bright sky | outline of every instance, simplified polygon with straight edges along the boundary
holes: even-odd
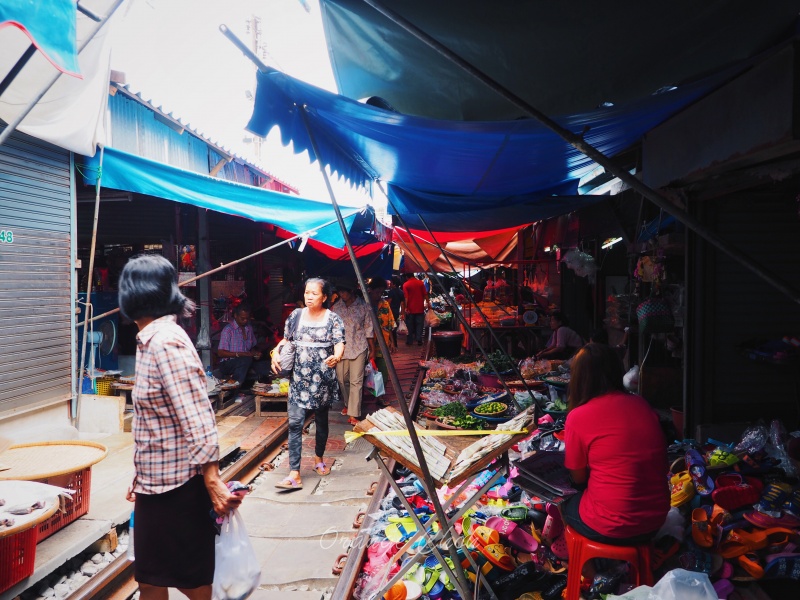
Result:
[[[260,163],[253,153],[253,144],[243,141],[253,136],[244,129],[252,111],[252,102],[247,96],[255,93],[255,66],[218,29],[223,23],[240,39],[252,47],[252,33],[248,33],[247,20],[257,16],[261,18],[262,59],[265,63],[302,80],[331,91],[336,90],[325,43],[318,0],[216,0],[134,0],[115,34],[112,62],[112,69],[125,72],[127,82],[133,90],[215,142],[258,165],[298,189],[303,196],[327,201],[328,195],[317,164],[310,165],[307,154],[297,155],[281,145],[278,131],[274,129],[265,142]],[[341,182],[333,182],[337,199],[348,204],[366,202],[366,195]],[[310,7],[310,13],[303,8],[304,3]]]

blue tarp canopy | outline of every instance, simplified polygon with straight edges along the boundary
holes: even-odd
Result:
[[[236,183],[181,169],[117,150],[113,148],[105,148],[102,166],[101,185],[106,188],[128,191],[174,201],[275,225],[294,234],[300,234],[332,222],[318,231],[312,238],[311,243],[319,243],[336,248],[344,247],[344,240],[331,204]],[[84,158],[84,182],[91,185],[96,184],[100,157],[99,152],[92,158]],[[341,210],[349,233],[356,218],[364,209],[354,207],[342,206]]]
[[[301,110],[305,110],[323,162],[333,171],[360,185],[381,179],[397,212],[410,220],[421,214],[433,231],[471,231],[521,225],[570,211],[603,198],[577,195],[578,180],[598,165],[534,119],[506,121],[452,121],[409,116],[362,103],[311,86],[277,71],[259,72],[255,109],[247,129],[263,137],[278,125],[284,145],[293,142],[295,153],[307,150],[314,155]],[[580,135],[608,156],[614,156],[636,144],[643,134],[718,85],[724,77],[719,75],[712,79],[655,94],[625,105],[605,107],[556,119],[561,125]]]
[[[799,0],[772,0],[762,3],[745,0],[673,0],[666,2],[574,0],[564,1],[410,0],[380,0],[379,4],[401,16],[547,115],[579,114],[609,102],[622,106],[645,97],[662,88],[694,81],[751,58],[793,35],[800,7]],[[320,0],[322,20],[338,92],[355,100],[379,96],[403,114],[468,121],[511,120],[525,115],[520,109],[388,19],[363,0]]]

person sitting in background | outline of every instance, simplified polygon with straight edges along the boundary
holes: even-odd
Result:
[[[583,344],[583,340],[579,334],[572,329],[568,327],[568,318],[559,311],[552,311],[550,318],[550,326],[553,332],[544,349],[535,356],[536,360],[543,359],[566,359],[571,357]]]
[[[575,486],[584,489],[561,504],[561,512],[564,522],[585,537],[598,542],[620,545],[630,545],[649,541],[664,523],[670,507],[670,495],[666,479],[667,465],[666,441],[657,414],[643,397],[626,392],[623,383],[624,368],[618,354],[606,344],[589,343],[575,355],[568,391],[568,411],[565,426],[565,465]]]
[[[241,303],[233,309],[233,321],[226,324],[222,331],[216,355],[221,359],[213,374],[219,379],[233,378],[241,385],[246,378],[248,371],[252,367],[258,377],[268,377],[270,372],[270,366],[266,360],[261,360],[265,353],[259,346],[253,328],[249,323],[251,314],[249,305]]]

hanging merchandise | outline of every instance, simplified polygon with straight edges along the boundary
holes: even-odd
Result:
[[[590,284],[594,285],[596,277],[596,273],[598,269],[594,257],[577,249],[572,249],[566,253],[561,260],[568,268],[574,271],[579,276],[588,278]]]
[[[675,326],[674,317],[671,308],[665,299],[660,296],[652,296],[637,306],[636,312],[639,323],[639,331],[644,334],[671,333]]]
[[[657,283],[665,278],[665,274],[663,264],[663,257],[659,256],[643,256],[637,261],[637,265],[634,274],[634,278],[645,283]]]

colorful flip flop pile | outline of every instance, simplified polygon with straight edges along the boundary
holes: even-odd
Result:
[[[463,539],[458,551],[458,557],[467,577],[474,583],[477,579],[476,568],[491,584],[500,599],[515,599],[526,593],[536,593],[545,600],[560,598],[566,586],[565,566],[561,563],[567,557],[561,521],[556,508],[537,503],[511,482],[502,477],[454,527]],[[385,582],[416,554],[423,554],[404,576],[406,598],[454,599],[459,597],[447,573],[432,552],[424,536],[408,546],[418,529],[413,517],[408,514],[401,499],[392,494],[383,501],[384,513],[375,528],[367,554],[368,558],[358,585],[365,590],[378,583],[369,581],[375,576]],[[439,524],[432,517],[434,509],[417,477],[409,473],[398,481],[398,486],[421,524],[431,534],[439,531]],[[495,474],[488,469],[473,484],[477,490]],[[385,597],[401,597],[402,591],[399,587]]]
[[[698,448],[692,440],[681,443],[681,454],[670,466],[671,516],[679,524],[653,543],[652,565],[656,579],[677,568],[708,574],[720,599],[749,587],[750,582],[786,579],[800,582],[800,487],[778,466],[786,466],[752,445],[744,452],[721,443]],[[500,600],[539,598],[551,600],[561,597],[566,587],[568,554],[558,507],[529,496],[511,481],[501,477],[492,489],[475,504],[455,526],[462,539],[457,557],[472,583],[479,575],[488,580]],[[392,493],[383,502],[384,515],[376,520],[368,552],[383,560],[381,568],[365,565],[358,587],[375,590],[413,558],[418,562],[404,576],[403,584],[384,597],[395,598],[451,599],[460,598],[446,571],[453,566],[448,555],[445,565],[440,565],[423,535],[411,545],[410,540],[418,532],[414,519],[406,512],[404,503]],[[433,506],[417,477],[406,470],[398,481],[399,487],[421,524],[431,534],[438,532]],[[597,563],[598,573],[582,582],[583,598],[597,598],[624,591],[626,571],[611,563],[605,571]],[[478,477],[463,497],[451,498],[455,490],[439,489],[440,500],[451,501],[451,508],[459,506],[496,474],[489,468]]]
[[[784,471],[777,468],[776,462],[760,452],[741,456],[728,447],[720,446],[704,450],[693,447],[687,448],[684,456],[673,462],[670,475],[671,503],[686,519],[687,533],[682,544],[673,537],[668,536],[657,541],[654,556],[654,566],[659,572],[679,567],[709,575],[720,598],[725,598],[736,590],[737,584],[765,579],[793,579],[800,582],[800,488],[784,481]]]

